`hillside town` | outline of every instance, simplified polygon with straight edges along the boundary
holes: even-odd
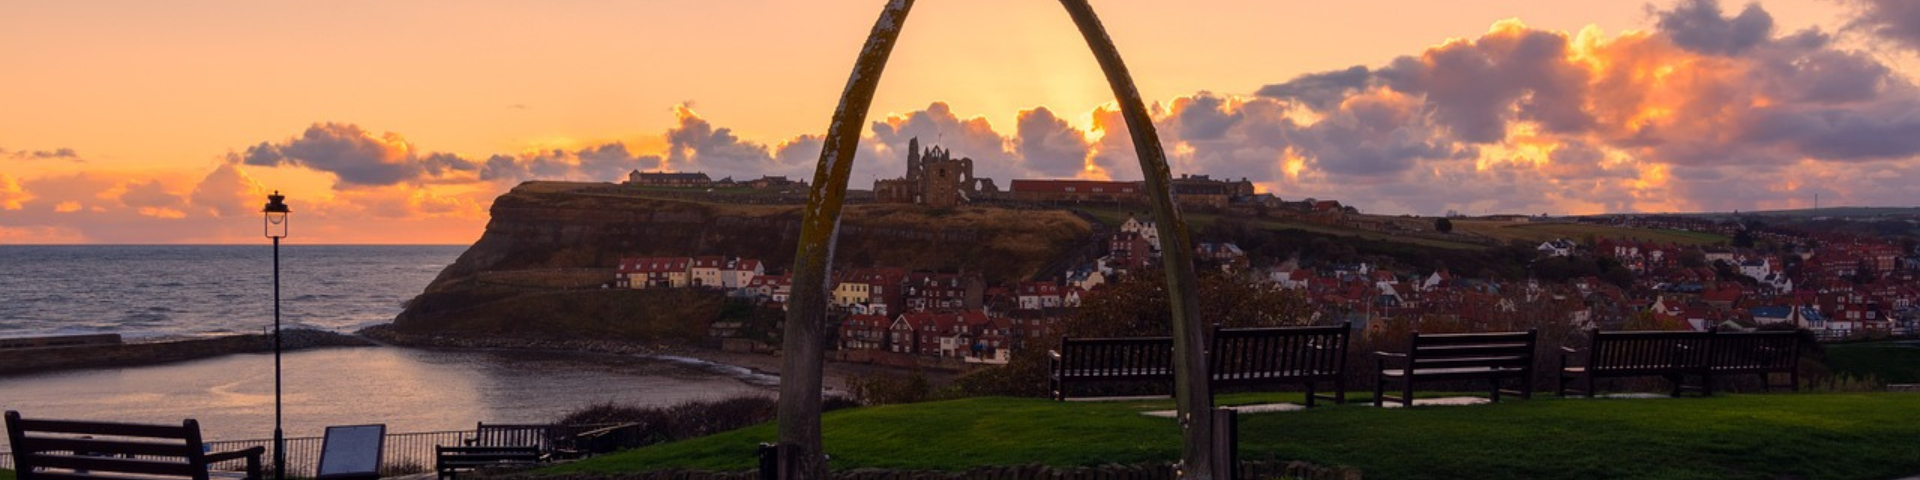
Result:
[[[1194,262],[1302,300],[1312,314],[1303,323],[1346,323],[1367,333],[1425,328],[1469,331],[1511,327],[1514,318],[1553,323],[1572,329],[1706,330],[1737,331],[1793,326],[1827,339],[1914,334],[1920,322],[1920,247],[1873,236],[1762,227],[1756,223],[1670,215],[1638,215],[1558,219],[1619,227],[1719,235],[1732,240],[1701,246],[1599,236],[1506,246],[1522,250],[1528,273],[1524,278],[1357,262],[1254,257],[1229,240],[1195,238]],[[1156,274],[1162,247],[1159,229],[1139,213],[1096,233],[1101,256],[1054,275],[995,284],[976,272],[924,272],[884,265],[865,265],[832,271],[830,308],[837,320],[835,349],[839,359],[904,365],[928,358],[959,364],[1002,364],[1024,348],[1049,348],[1059,341],[1061,323],[1085,302],[1128,275]],[[1015,178],[1003,192],[992,179],[975,177],[972,160],[911,140],[903,177],[875,181],[870,201],[947,208],[975,202],[1137,206],[1144,197],[1140,182]],[[791,274],[752,258],[710,256],[622,257],[609,287],[635,289],[703,289],[782,311],[792,290]],[[1417,237],[1445,234],[1416,226],[1425,220],[1363,216],[1334,200],[1287,201],[1255,191],[1251,182],[1216,180],[1204,175],[1182,175],[1171,185],[1182,208],[1282,219]],[[712,181],[705,174],[633,172],[628,185],[704,188],[735,186],[774,189],[805,185],[779,177]],[[740,326],[723,321],[714,327],[714,336],[737,336]],[[1534,218],[1508,214],[1482,220],[1525,223]],[[1468,238],[1469,243],[1498,244],[1487,238]]]
[[[1301,297],[1313,308],[1315,324],[1342,321],[1373,332],[1399,322],[1450,322],[1470,330],[1502,315],[1521,314],[1562,321],[1574,329],[1745,330],[1788,324],[1829,339],[1913,333],[1920,320],[1920,255],[1910,247],[1859,237],[1770,234],[1772,240],[1796,245],[1783,253],[1726,246],[1692,247],[1622,239],[1554,240],[1537,245],[1535,262],[1582,260],[1612,266],[1608,274],[1554,280],[1469,278],[1446,271],[1401,271],[1362,263],[1310,265],[1250,258],[1233,243],[1196,243],[1195,261]],[[1152,272],[1161,252],[1158,232],[1152,223],[1131,218],[1105,237],[1106,255],[1063,276],[990,286],[980,275],[963,272],[915,272],[883,265],[834,271],[830,304],[840,320],[836,345],[843,355],[877,361],[878,353],[933,357],[975,363],[1005,363],[1016,350],[1048,347],[1059,338],[1058,324],[1080,305],[1120,277]],[[634,257],[621,259],[613,286],[636,289],[679,288],[708,289],[777,309],[786,303],[792,284],[789,274],[773,273],[759,260],[718,256]]]

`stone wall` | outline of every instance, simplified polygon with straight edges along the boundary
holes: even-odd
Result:
[[[250,334],[198,339],[106,345],[0,349],[0,375],[29,373],[67,369],[139,366],[205,358],[237,353],[272,352],[272,335]],[[309,330],[287,330],[282,332],[283,350],[333,346],[368,346],[373,344],[366,339],[337,333]]]

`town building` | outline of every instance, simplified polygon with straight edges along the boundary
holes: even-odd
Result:
[[[661,172],[645,172],[634,170],[629,175],[628,184],[644,186],[700,187],[708,186],[713,183],[710,177],[704,173],[699,172],[683,173]]]

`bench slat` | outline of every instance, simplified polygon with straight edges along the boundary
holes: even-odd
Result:
[[[1497,402],[1501,393],[1514,393],[1531,398],[1534,352],[1538,335],[1536,329],[1523,332],[1507,332],[1423,335],[1418,332],[1410,333],[1408,353],[1397,356],[1396,366],[1390,367],[1386,357],[1381,359],[1376,372],[1374,405],[1382,406],[1387,399],[1411,406],[1413,382],[1440,380],[1487,380],[1491,382],[1489,396]],[[1502,390],[1499,382],[1511,378],[1521,379],[1525,387],[1518,390]],[[1386,395],[1385,386],[1389,380],[1400,383],[1399,395]]]
[[[204,472],[205,467],[183,462],[173,462],[90,456],[32,454],[23,458],[31,458],[24,463],[40,467],[156,475],[179,476],[193,476],[197,473]]]
[[[77,473],[57,471],[41,471],[32,473],[34,479],[39,480],[154,480],[150,477],[132,476],[91,473]]]
[[[48,451],[64,451],[87,452],[100,454],[154,456],[186,457],[193,453],[184,443],[121,442],[87,439],[30,436],[23,438],[19,445],[14,446],[15,451],[39,452]]]
[[[29,432],[36,432],[133,437],[167,438],[182,439],[191,434],[197,434],[199,429],[182,426],[80,421],[23,419],[19,419],[19,429]]]

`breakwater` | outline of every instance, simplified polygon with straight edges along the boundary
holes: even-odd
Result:
[[[15,348],[0,349],[0,376],[72,369],[126,367],[152,365],[243,353],[269,352],[273,350],[273,335],[248,334],[135,343]],[[373,346],[375,342],[355,336],[316,330],[282,330],[283,350],[297,350],[324,347],[355,346]]]

